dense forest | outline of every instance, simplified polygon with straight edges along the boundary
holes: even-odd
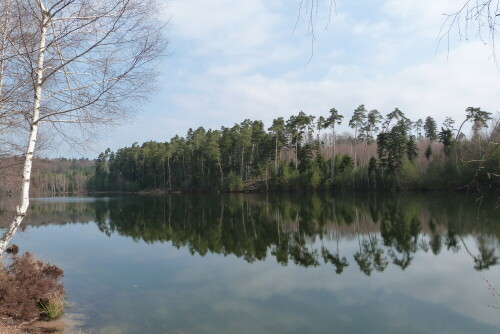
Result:
[[[146,190],[179,191],[233,191],[309,189],[364,189],[375,190],[398,189],[471,189],[478,190],[499,189],[500,176],[499,122],[493,120],[491,113],[472,107],[466,109],[464,119],[457,123],[448,116],[440,128],[432,117],[412,121],[398,108],[383,117],[379,111],[367,109],[361,104],[354,112],[348,123],[353,132],[337,134],[336,128],[347,120],[333,107],[326,116],[317,117],[300,112],[286,120],[281,117],[275,119],[267,130],[262,121],[245,120],[231,127],[223,127],[219,130],[189,129],[185,137],[175,136],[168,142],[147,142],[141,145],[136,143],[113,152],[108,149],[96,159],[92,188],[98,191],[141,191]],[[468,122],[471,127],[471,135],[466,137],[463,131]]]

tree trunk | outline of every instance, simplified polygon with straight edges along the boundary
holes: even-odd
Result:
[[[166,175],[165,160],[166,159],[162,158],[163,168],[163,190],[166,190]]]
[[[187,176],[185,164],[185,157],[183,153],[182,157],[183,161],[183,168],[184,180],[186,184],[187,182]]]
[[[8,18],[9,17],[8,12],[4,14],[6,18],[5,26],[3,30],[1,43],[0,60],[0,97],[2,96],[3,86],[3,81],[5,66],[6,45],[7,39],[7,33],[8,29],[7,28],[9,24],[8,19]],[[0,112],[2,109],[1,104],[0,106]]]
[[[269,190],[268,179],[268,168],[266,165],[266,176],[265,180],[266,186],[266,190]]]
[[[240,176],[243,181],[244,177],[244,147],[242,147],[241,158],[240,172]]]
[[[295,168],[298,169],[298,133],[296,137],[295,150]]]
[[[275,171],[277,174],[278,168],[278,137],[276,134],[275,145]]]
[[[172,189],[171,174],[170,161],[170,157],[171,156],[167,157],[168,174],[169,184],[169,191],[173,190]]]
[[[355,130],[354,147],[354,170],[356,169],[357,165],[357,129]]]
[[[39,118],[40,106],[42,95],[42,87],[44,64],[44,60],[46,45],[46,39],[47,27],[49,19],[43,4],[40,2],[42,13],[42,20],[40,30],[40,35],[39,52],[37,64],[35,86],[35,90],[33,110],[29,140],[26,152],[23,170],[20,205],[16,209],[16,214],[11,224],[0,240],[0,258],[13,237],[23,220],[29,207],[29,194],[32,166],[33,159],[39,124]]]
[[[334,176],[335,164],[336,146],[336,140],[334,127],[332,127],[333,136],[332,141],[333,139],[332,152],[333,150],[332,154],[331,171],[331,182],[333,186],[335,174]]]
[[[222,160],[218,159],[218,163],[221,177],[221,179],[222,185],[224,182],[224,177],[222,168],[221,161]]]

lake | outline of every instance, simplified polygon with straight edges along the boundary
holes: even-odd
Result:
[[[440,193],[357,195],[306,194],[198,195],[40,198],[33,200],[22,231],[18,232],[13,241],[24,251],[33,252],[37,257],[61,267],[65,272],[64,282],[71,305],[67,312],[81,320],[80,327],[85,333],[183,333],[187,334],[228,333],[499,333],[500,326],[500,305],[490,291],[488,282],[500,290],[500,209],[494,210],[499,200],[485,198],[477,200],[478,195]],[[3,200],[1,219],[7,221],[11,210],[9,201]]]

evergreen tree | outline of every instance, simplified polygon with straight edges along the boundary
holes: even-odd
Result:
[[[487,121],[491,119],[491,113],[484,111],[479,107],[475,108],[476,107],[468,107],[466,110],[466,117],[462,124],[460,126],[457,132],[456,138],[454,139],[458,140],[458,138],[461,132],[461,130],[463,126],[467,121],[471,121],[475,124],[477,124],[476,127],[478,128],[487,126]]]
[[[408,123],[410,122],[408,118],[406,117],[402,111],[397,108],[395,108],[395,110],[386,115],[386,120],[384,123],[384,131],[388,131],[392,120],[403,121]]]
[[[368,111],[366,122],[365,125],[362,130],[364,135],[364,138],[369,142],[373,141],[375,137],[374,138],[375,135],[379,130],[378,124],[380,123],[382,119],[382,115],[375,109]]]
[[[317,128],[318,132],[317,137],[318,144],[321,148],[321,137],[320,139],[321,130],[327,128],[326,123],[326,119],[322,116],[320,116],[317,121]]]
[[[385,132],[383,132],[378,134],[377,139],[377,153],[379,160],[379,164],[382,169],[386,168],[388,164],[388,152],[389,134]]]
[[[307,115],[301,110],[297,116],[292,115],[285,125],[292,137],[292,142],[295,146],[295,164],[296,170],[298,167],[299,160],[298,155],[300,145],[306,130],[311,132],[312,127],[311,127],[315,117]]]
[[[358,131],[364,126],[366,118],[366,114],[367,110],[366,110],[364,105],[360,105],[359,107],[355,109],[352,117],[350,121],[349,122],[349,126],[354,129],[355,133],[355,137],[354,138],[355,142],[354,147],[354,163],[355,169],[357,166],[357,147]]]
[[[332,146],[331,169],[331,179],[332,185],[334,182],[334,176],[335,162],[334,162],[336,154],[336,141],[335,124],[339,125],[342,123],[343,115],[339,115],[341,114],[334,108],[331,108],[329,112],[330,114],[326,120],[324,126],[326,127],[330,127],[332,130]]]
[[[452,130],[448,128],[441,128],[441,130],[438,135],[439,141],[440,142],[444,145],[444,150],[446,155],[450,155],[449,154],[451,150],[451,147],[453,143],[453,137]]]
[[[285,136],[285,122],[282,116],[278,118],[273,120],[272,126],[268,129],[273,135],[275,139],[275,171],[277,172],[279,161],[279,152],[284,145],[286,139]]]
[[[407,143],[406,152],[409,161],[412,162],[417,158],[418,154],[418,149],[416,145],[415,138],[416,137],[412,135],[408,137],[410,138],[409,139]]]
[[[414,126],[417,138],[419,140],[423,137],[422,135],[422,131],[424,124],[422,120],[423,119],[418,119],[414,124]]]
[[[389,133],[387,152],[388,152],[388,167],[389,171],[393,172],[397,172],[400,166],[401,165],[407,149],[407,145],[408,139],[407,137],[408,125],[403,118],[393,127]]]
[[[292,116],[287,123],[281,117],[275,120],[269,130],[265,131],[263,122],[247,120],[230,128],[223,127],[219,130],[205,130],[202,126],[195,130],[189,129],[185,137],[175,136],[168,142],[163,143],[151,141],[122,148],[115,153],[108,149],[95,160],[94,171],[89,188],[101,191],[133,191],[153,189],[178,190],[239,190],[244,179],[246,185],[260,188],[265,180],[266,189],[279,186],[313,188],[328,184],[327,179],[334,181],[337,175],[336,187],[365,187],[367,179],[369,187],[376,187],[377,177],[390,187],[393,178],[384,176],[395,175],[401,187],[420,187],[437,181],[444,188],[472,182],[474,167],[471,163],[463,167],[464,173],[456,174],[457,169],[449,163],[443,164],[437,159],[420,170],[412,163],[418,155],[415,135],[409,134],[416,129],[401,111],[397,110],[389,117],[394,121],[387,123],[390,129],[377,134],[377,145],[378,167],[376,158],[368,156],[369,162],[364,166],[355,165],[354,156],[336,154],[335,126],[341,123],[343,117],[333,107],[328,118],[319,118],[318,122],[314,122],[314,117],[302,113]],[[319,149],[318,142],[312,131],[318,127],[331,127],[333,133],[331,146],[333,151],[332,158],[327,160]],[[482,173],[477,182],[494,187],[496,183],[486,176],[500,173],[496,169],[500,159],[498,154],[487,155],[484,165],[489,174]],[[369,138],[371,133],[376,134],[378,117],[374,111],[370,111],[363,126],[357,127],[358,138]],[[447,128],[443,127],[437,136],[444,147],[444,152],[448,155],[454,146],[452,120],[446,119]],[[469,141],[465,138],[462,152],[466,160],[475,160],[480,152],[479,141],[474,137]],[[489,117],[489,113],[482,113],[471,109],[467,117],[475,122],[473,128],[479,131]],[[348,150],[352,150],[355,144],[346,136],[344,142]],[[424,155],[429,161],[432,153],[432,144],[425,149]],[[364,106],[355,111],[362,121]],[[355,119],[350,122],[355,129],[360,122]],[[274,174],[267,174],[274,161]],[[280,161],[280,152],[287,147],[283,155],[284,161]],[[74,175],[67,174],[64,179],[70,180]],[[362,168],[344,173],[355,166]],[[65,191],[72,189],[64,186]]]
[[[454,120],[450,117],[446,117],[443,123],[443,128],[449,130],[454,131],[455,129],[453,127],[455,120]]]
[[[432,117],[428,116],[425,120],[424,128],[425,136],[425,137],[432,141],[435,141],[437,138],[437,126],[435,121]]]

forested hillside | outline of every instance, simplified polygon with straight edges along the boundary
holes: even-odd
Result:
[[[384,117],[376,110],[367,110],[363,104],[355,110],[351,119],[347,120],[335,109],[331,109],[328,115],[317,117],[300,112],[286,120],[282,117],[275,119],[267,131],[263,122],[246,120],[231,127],[223,127],[219,130],[189,129],[185,137],[175,136],[168,142],[147,142],[141,145],[135,143],[116,152],[107,151],[100,154],[95,164],[95,175],[92,182],[97,191],[134,191],[158,189],[166,191],[225,191],[299,189],[370,189],[374,190],[393,189],[498,189],[500,172],[499,125],[492,118],[492,114],[477,108],[470,107],[466,109],[463,119],[458,122],[448,117],[440,128],[432,117],[411,121],[398,107]],[[353,133],[336,134],[336,128],[343,122],[347,122]],[[470,136],[465,136],[463,130],[468,122],[472,126]]]
[[[30,193],[37,196],[57,194],[84,193],[90,191],[89,186],[94,185],[90,181],[94,172],[94,161],[87,159],[72,159],[60,158],[54,159],[43,158],[34,160],[31,188]],[[16,158],[5,158],[0,160],[0,172],[3,182],[0,186],[0,193],[14,193],[20,190],[22,159]]]

